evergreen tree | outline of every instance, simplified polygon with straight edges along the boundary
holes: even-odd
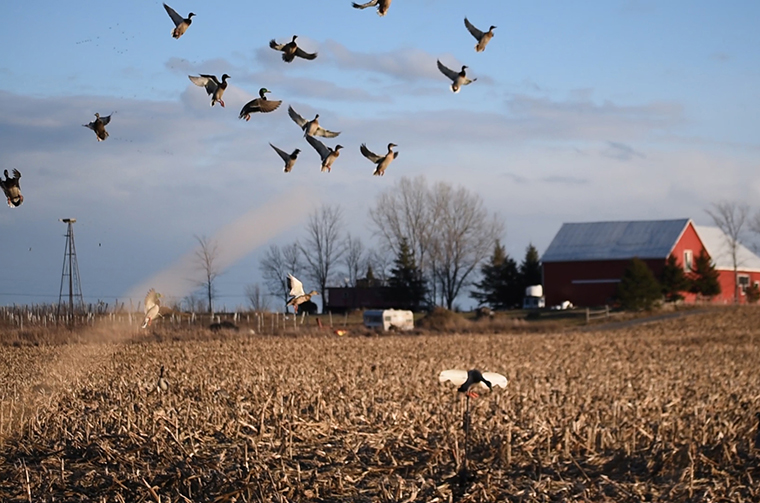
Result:
[[[680,292],[689,290],[689,281],[682,267],[678,264],[674,255],[670,255],[668,258],[661,274],[660,281],[662,288],[662,293],[665,297],[666,301],[673,302],[684,299]]]
[[[760,299],[760,288],[756,283],[746,289],[746,297],[747,303],[753,304],[757,303]]]
[[[392,298],[400,304],[414,310],[418,310],[423,302],[427,291],[426,282],[419,267],[416,264],[413,252],[408,245],[406,239],[402,239],[400,245],[400,249],[397,257],[394,262],[395,266],[391,271],[391,276],[388,282]]]
[[[474,285],[479,289],[469,294],[480,303],[486,305],[495,310],[511,308],[521,303],[523,292],[522,283],[516,262],[506,254],[504,247],[497,240],[492,256],[481,267],[482,280]]]
[[[542,284],[542,269],[539,257],[538,251],[531,243],[526,249],[526,254],[519,268],[519,272],[522,284],[523,290],[529,286]]]
[[[694,260],[693,271],[689,276],[690,286],[689,291],[704,297],[711,298],[721,293],[721,287],[718,278],[720,274],[716,271],[711,259],[704,249],[698,255]]]
[[[645,262],[636,257],[634,257],[626,269],[618,286],[617,296],[623,308],[627,310],[650,310],[656,301],[661,298],[661,287],[654,275]]]

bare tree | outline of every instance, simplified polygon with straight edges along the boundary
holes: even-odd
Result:
[[[183,298],[182,303],[186,308],[188,312],[194,313],[198,312],[203,311],[203,303],[201,298],[198,294],[198,292],[192,292]]]
[[[282,300],[285,307],[285,313],[290,312],[286,304],[289,297],[289,291],[287,285],[287,277],[288,273],[298,276],[302,269],[300,248],[297,243],[294,243],[281,248],[276,245],[271,245],[267,251],[265,256],[261,261],[259,266],[270,294]]]
[[[346,236],[344,262],[347,269],[349,282],[351,286],[356,286],[357,279],[359,279],[359,275],[366,272],[366,255],[364,246],[360,238],[349,235]]]
[[[364,268],[365,274],[370,265],[372,268],[374,277],[384,284],[389,280],[389,271],[394,262],[395,256],[392,254],[385,252],[378,251],[373,249],[367,254],[366,263]]]
[[[311,213],[307,225],[307,237],[305,243],[300,245],[306,264],[305,272],[308,278],[318,285],[320,294],[324,302],[326,286],[335,263],[340,260],[345,251],[345,244],[340,238],[340,230],[342,225],[343,213],[339,206],[323,205]]]
[[[264,294],[259,283],[245,285],[245,294],[253,311],[258,312],[263,312],[269,310],[269,303],[267,298]]]
[[[203,288],[208,302],[207,307],[207,313],[213,313],[213,300],[216,296],[214,282],[220,273],[219,269],[216,263],[218,256],[218,247],[216,242],[210,240],[204,236],[194,236],[198,242],[200,247],[195,253],[195,258],[197,264],[203,272],[203,280],[197,281],[197,285]]]
[[[724,201],[719,203],[714,203],[712,209],[705,210],[713,220],[716,226],[724,233],[727,245],[731,256],[734,275],[734,302],[739,303],[740,296],[739,291],[740,286],[738,280],[738,252],[747,219],[749,212],[749,208],[747,204]]]

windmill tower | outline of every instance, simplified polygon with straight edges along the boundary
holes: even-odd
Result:
[[[66,242],[65,247],[57,312],[58,316],[64,313],[72,315],[77,311],[84,311],[84,305],[74,239],[73,225],[77,219],[69,218],[59,220],[67,225]],[[68,304],[64,296],[64,285],[68,285]]]

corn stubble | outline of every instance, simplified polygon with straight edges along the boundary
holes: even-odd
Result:
[[[197,337],[180,341],[109,343],[0,347],[0,501],[239,502],[332,501],[358,502],[531,501],[760,501],[760,453],[754,444],[760,403],[760,346],[754,327],[760,325],[759,309],[741,308],[610,332],[513,335],[433,335],[335,338],[318,335],[295,337],[231,336],[214,340]],[[462,401],[453,389],[436,383],[440,369],[477,367],[504,372],[510,379],[509,389],[473,401],[469,468],[475,478],[462,486],[455,477],[463,456]],[[160,366],[165,365],[169,392],[155,391]]]

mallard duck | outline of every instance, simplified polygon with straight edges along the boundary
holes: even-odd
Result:
[[[489,31],[484,33],[471,24],[465,16],[464,21],[465,25],[468,30],[478,41],[475,47],[476,52],[481,52],[485,50],[486,46],[491,39],[494,35],[493,31],[497,26],[490,26]]]
[[[308,121],[301,116],[290,106],[288,108],[288,114],[295,123],[301,127],[304,132],[304,136],[320,136],[330,138],[337,137],[341,132],[334,132],[323,129],[319,124],[319,114],[316,114],[314,120]]]
[[[301,152],[300,149],[296,149],[290,154],[269,143],[271,147],[275,150],[285,163],[284,172],[287,173],[291,171],[297,159],[298,154]]]
[[[365,8],[377,6],[377,14],[382,17],[386,14],[391,4],[392,0],[371,0],[368,2],[363,4],[359,4],[354,2],[352,4],[353,7],[359,9],[365,9]]]
[[[439,70],[452,81],[451,89],[453,93],[458,93],[461,87],[477,80],[478,79],[467,79],[465,70],[469,67],[463,65],[460,72],[456,72],[443,65],[438,59],[437,64]]]
[[[322,163],[321,168],[321,172],[330,172],[332,164],[340,156],[339,150],[344,147],[341,145],[336,145],[335,149],[328,148],[321,142],[313,136],[306,136],[306,139],[318,153],[320,155]]]
[[[94,113],[96,119],[88,124],[84,124],[83,127],[86,127],[94,131],[96,135],[98,141],[102,141],[106,140],[109,135],[105,128],[106,125],[108,125],[111,119],[111,115],[103,117],[100,116],[99,113]]]
[[[398,152],[391,151],[393,147],[397,147],[397,145],[393,143],[388,143],[388,151],[386,155],[382,156],[375,154],[366,147],[366,144],[362,144],[360,147],[361,154],[377,165],[373,175],[378,176],[383,176],[385,171],[392,161],[398,156]]]
[[[193,83],[200,87],[204,87],[209,95],[212,97],[210,105],[214,106],[216,102],[219,102],[222,107],[225,107],[222,97],[228,85],[226,81],[230,76],[226,73],[222,75],[222,80],[220,83],[215,75],[210,75],[202,74],[199,76],[188,76]]]
[[[265,88],[261,88],[259,91],[259,97],[247,103],[241,110],[239,117],[239,119],[245,118],[246,122],[250,120],[250,114],[258,112],[265,113],[269,113],[274,111],[281,105],[282,101],[268,100],[264,94],[272,92]]]
[[[295,314],[296,312],[297,314],[298,306],[310,300],[312,296],[320,295],[317,291],[313,290],[308,293],[304,293],[302,282],[295,278],[292,274],[289,274],[287,279],[290,290],[289,294],[292,298],[288,300],[286,306],[293,306]]]
[[[439,382],[443,383],[450,380],[454,385],[459,386],[458,391],[472,397],[478,396],[474,390],[479,388],[483,390],[492,390],[493,386],[498,386],[503,388],[507,387],[508,381],[506,377],[500,374],[492,372],[487,372],[483,373],[477,369],[466,370],[444,370],[439,375]]]
[[[282,57],[283,61],[290,63],[297,56],[304,59],[311,60],[315,59],[317,57],[317,53],[308,53],[297,46],[296,40],[298,36],[297,35],[293,35],[291,42],[284,44],[278,44],[273,38],[270,42],[270,47],[275,50],[281,51],[283,52]]]
[[[141,328],[145,328],[151,325],[153,320],[166,314],[174,312],[173,310],[167,307],[160,305],[160,299],[162,295],[151,288],[146,295],[144,302],[144,311],[145,313],[144,322]]]
[[[163,392],[167,392],[169,389],[169,382],[164,376],[165,369],[163,364],[160,369],[160,373],[159,378],[156,384],[156,391],[160,393]]]
[[[13,169],[13,177],[9,177],[7,168],[4,172],[5,180],[0,177],[0,184],[7,199],[7,203],[9,207],[14,208],[19,206],[23,203],[24,199],[20,191],[19,181],[21,177],[21,173],[17,169]]]
[[[178,39],[182,36],[191,24],[192,20],[191,19],[195,14],[191,12],[189,13],[187,18],[184,18],[180,15],[173,9],[165,3],[163,5],[166,11],[174,23],[175,27],[172,32],[173,38]]]

